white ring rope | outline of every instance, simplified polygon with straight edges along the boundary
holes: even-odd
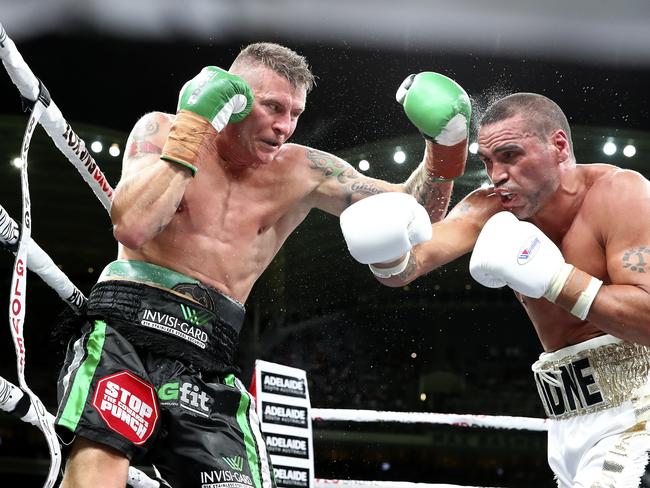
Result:
[[[18,417],[16,410],[18,405],[25,397],[25,393],[17,386],[0,376],[0,409]],[[25,413],[20,418],[20,419],[37,427],[42,430],[35,408],[30,399],[27,395],[26,399],[28,406]],[[45,413],[49,423],[54,424],[55,416],[47,412]]]
[[[318,478],[314,480],[314,488],[414,488],[486,488],[464,485],[438,484],[410,482],[390,481],[354,480],[328,479],[320,479]],[[130,465],[128,473],[128,484],[134,488],[159,488],[161,483],[149,477],[143,472]]]
[[[468,427],[476,427],[541,431],[547,431],[547,419],[507,416],[499,416],[464,414],[446,414],[422,412],[403,412],[345,409],[330,409],[312,408],[312,420],[325,421],[381,422],[416,423],[439,424]]]
[[[313,421],[360,422],[381,422],[435,424],[475,428],[492,428],[537,431],[547,431],[547,419],[509,416],[501,416],[466,414],[446,414],[422,412],[407,412],[342,409],[311,408],[311,417]],[[316,479],[314,486],[318,488],[356,488],[360,487],[395,488],[446,488],[459,487],[459,485],[400,482],[391,481],[337,480]],[[129,483],[135,488],[157,488],[160,484],[132,465],[129,469]],[[477,488],[464,486],[463,488]]]
[[[71,128],[54,102],[50,99],[50,103],[39,122],[49,135],[61,152],[68,158],[91,188],[106,210],[110,209],[113,190],[103,173],[86,148],[84,142]],[[0,22],[0,57],[12,81],[17,87],[22,97],[32,102],[36,100],[39,94],[39,82],[18,51],[13,41],[8,36]]]
[[[315,479],[314,484],[315,488],[357,488],[361,487],[372,488],[482,488],[465,485],[437,484],[409,482],[389,481],[353,480],[337,480]]]
[[[18,378],[21,392],[29,397],[29,412],[34,413],[47,442],[51,461],[44,488],[51,488],[58,478],[61,461],[60,446],[55,432],[53,416],[46,410],[41,401],[28,386],[25,378],[26,348],[23,332],[26,307],[26,282],[30,256],[35,258],[32,268],[71,306],[78,310],[85,298],[58,269],[53,262],[31,239],[31,214],[27,168],[27,154],[32,135],[37,123],[41,124],[59,149],[68,157],[106,209],[110,209],[112,189],[98,166],[85,148],[85,144],[74,132],[51,99],[48,92],[31,71],[0,23],[0,56],[7,72],[32,111],[21,148],[21,184],[23,199],[22,227],[17,235],[17,225],[4,210],[0,214],[0,235],[8,246],[13,246],[16,257],[11,284],[9,312],[10,327],[16,353]],[[14,385],[3,379],[4,392],[2,409],[12,411],[22,398]],[[29,415],[25,415],[22,419],[28,421]]]
[[[75,311],[79,311],[86,299],[82,293],[60,269],[43,249],[30,237],[27,249],[27,259],[28,269],[37,274],[47,284]],[[0,244],[10,249],[18,244],[19,232],[18,227],[16,223],[0,204]]]

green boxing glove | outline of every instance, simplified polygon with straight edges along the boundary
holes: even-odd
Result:
[[[180,164],[188,168],[194,176],[197,170],[196,164],[200,148],[206,140],[213,137],[229,123],[235,123],[244,119],[252,111],[253,101],[253,92],[243,79],[215,66],[207,66],[197,76],[185,83],[180,92],[176,117],[162,151],[161,159]]]
[[[253,95],[251,89],[243,79],[226,71],[214,66],[206,66],[197,76],[185,83],[180,92],[177,111],[187,110],[208,119],[218,133],[230,122],[238,122],[244,119],[251,111],[253,102]]]
[[[469,97],[460,85],[446,76],[432,72],[423,72],[416,75],[412,74],[406,78],[397,91],[396,96],[397,101],[402,104],[407,117],[425,137],[445,146],[453,146],[466,139],[469,133],[469,124],[471,116],[471,105]]]

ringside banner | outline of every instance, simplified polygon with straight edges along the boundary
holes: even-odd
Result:
[[[306,374],[303,370],[257,359],[250,389],[256,400],[256,405],[267,447],[273,465],[275,480],[278,488],[314,488],[314,463],[312,439],[312,431],[309,395]]]

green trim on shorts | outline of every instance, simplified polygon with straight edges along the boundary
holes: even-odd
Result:
[[[93,330],[89,336],[86,346],[87,356],[77,369],[74,378],[64,409],[58,421],[58,424],[67,428],[74,432],[83,413],[90,390],[93,378],[101,357],[106,336],[106,322],[99,320],[95,320]]]
[[[102,272],[98,281],[100,281],[111,278],[121,278],[138,281],[160,286],[169,289],[173,289],[177,284],[185,283],[200,284],[199,281],[183,274],[157,265],[141,261],[133,260],[117,260],[108,264]]]
[[[256,488],[262,488],[262,482],[259,467],[259,458],[257,452],[257,445],[249,423],[247,414],[250,404],[250,400],[245,391],[242,392],[235,383],[236,379],[233,373],[224,378],[224,383],[229,386],[237,388],[241,392],[241,397],[236,416],[237,422],[244,436],[247,456],[253,482]]]

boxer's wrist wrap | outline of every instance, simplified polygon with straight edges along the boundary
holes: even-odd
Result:
[[[206,139],[211,139],[217,136],[217,132],[208,120],[192,112],[185,110],[181,110],[177,115],[163,148],[160,159],[182,165],[191,171],[193,177],[198,170],[197,163],[200,151],[203,146]]]
[[[379,268],[369,264],[370,269],[374,275],[380,278],[389,278],[397,275],[403,272],[407,267],[410,256],[410,250],[405,256],[399,263],[394,266],[387,268]]]
[[[449,182],[463,175],[465,170],[467,155],[467,150],[468,138],[452,146],[447,146],[438,144],[432,141],[427,150],[430,154],[426,160],[425,168],[429,179],[438,182]]]
[[[549,301],[555,303],[570,274],[574,268],[573,266],[565,262],[560,269],[556,273],[553,277],[549,286],[544,295]]]
[[[569,264],[565,263],[552,279],[548,289],[544,295],[548,300],[560,306],[582,320],[586,319],[590,308],[599,290],[602,285],[602,281],[575,267]]]
[[[178,164],[185,167],[190,170],[192,176],[193,178],[198,170],[194,165],[193,165],[184,161],[175,158],[165,154],[163,154],[160,159],[170,162]]]

